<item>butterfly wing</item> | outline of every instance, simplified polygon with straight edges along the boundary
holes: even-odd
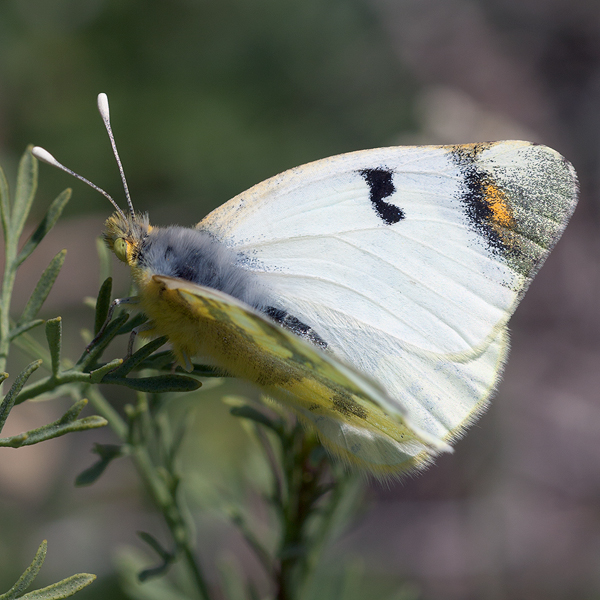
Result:
[[[218,208],[197,225],[240,253],[244,267],[255,272],[272,295],[274,308],[306,324],[327,343],[327,351],[377,381],[393,404],[385,409],[410,414],[418,426],[434,438],[452,440],[481,412],[499,377],[507,350],[507,322],[536,272],[560,236],[577,202],[577,180],[572,166],[556,152],[546,147],[522,142],[501,142],[458,146],[384,148],[336,156],[293,169],[257,185]],[[339,421],[319,425],[326,437],[338,435]]]
[[[152,282],[159,287],[162,300],[169,308],[171,339],[177,349],[182,339],[191,333],[203,341],[199,352],[208,354],[221,366],[225,365],[229,373],[253,381],[269,394],[295,409],[298,414],[315,425],[325,443],[334,453],[347,461],[364,467],[379,475],[389,474],[389,465],[410,464],[419,454],[422,461],[429,455],[451,448],[414,425],[402,407],[395,407],[391,412],[383,410],[392,403],[379,385],[266,317],[246,304],[225,293],[176,278],[155,275]]]

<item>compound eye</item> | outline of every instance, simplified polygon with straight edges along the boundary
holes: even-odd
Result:
[[[114,243],[114,251],[117,258],[123,262],[127,263],[127,253],[128,245],[127,241],[123,238],[117,238]]]

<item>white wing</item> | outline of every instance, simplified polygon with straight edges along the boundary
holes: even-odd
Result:
[[[483,409],[498,379],[507,350],[507,322],[534,275],[561,234],[575,206],[578,186],[573,167],[552,149],[523,142],[500,142],[462,146],[385,148],[340,155],[293,169],[255,186],[212,212],[199,225],[245,256],[244,266],[256,272],[273,295],[273,305],[307,324],[325,341],[330,352],[378,381],[398,406],[407,409],[416,424],[432,436],[450,440]],[[330,438],[337,423],[316,423]]]

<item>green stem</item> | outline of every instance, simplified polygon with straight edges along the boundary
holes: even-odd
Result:
[[[206,581],[192,548],[188,533],[189,529],[179,505],[177,498],[177,490],[175,486],[169,486],[165,480],[165,476],[154,462],[148,449],[149,433],[146,428],[151,425],[147,418],[147,402],[138,402],[138,408],[143,412],[137,416],[142,418],[142,432],[141,439],[132,439],[128,425],[98,390],[94,386],[90,386],[88,392],[89,399],[99,414],[105,418],[117,436],[130,447],[132,459],[139,474],[152,499],[162,514],[170,531],[177,548],[181,554],[203,600],[210,600],[211,596]]]
[[[166,484],[151,459],[147,448],[136,444],[133,448],[132,457],[139,473],[157,506],[163,515],[178,549],[181,553],[203,599],[207,600],[211,598],[208,586],[191,546],[188,533],[188,528],[177,501],[176,492],[172,492]]]
[[[316,488],[321,475],[320,469],[313,473],[306,468],[311,448],[306,442],[306,438],[301,427],[297,425],[291,433],[284,455],[284,468],[287,487],[286,501],[282,508],[282,537],[281,554],[277,600],[293,600],[300,597],[299,592],[304,573],[306,550],[304,546],[307,542],[306,526],[314,505]]]
[[[204,576],[200,570],[199,563],[193,551],[189,545],[186,545],[183,549],[183,554],[187,565],[201,594],[202,597],[208,600],[210,599],[210,595]]]
[[[85,384],[93,383],[92,374],[83,372],[75,369],[73,369],[48,376],[34,383],[23,388],[18,396],[15,404],[20,404],[30,399],[35,398],[45,393],[54,391],[58,387],[74,383]]]

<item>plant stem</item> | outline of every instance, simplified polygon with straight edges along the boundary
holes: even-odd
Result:
[[[204,577],[200,569],[198,560],[197,559],[189,545],[186,545],[183,549],[184,558],[200,592],[203,597],[208,600],[210,599],[210,594]]]
[[[323,463],[315,468],[309,466],[309,457],[312,447],[308,442],[301,427],[296,425],[290,435],[284,454],[284,469],[287,488],[286,500],[282,504],[282,541],[280,553],[280,565],[277,600],[293,600],[298,598],[304,576],[307,548],[309,544],[306,527],[318,496],[316,493],[322,474]]]
[[[210,600],[211,596],[204,576],[191,546],[191,541],[189,537],[189,528],[184,517],[177,498],[177,487],[168,484],[168,479],[176,479],[172,473],[165,473],[163,469],[153,461],[148,446],[150,438],[146,429],[142,423],[140,439],[132,439],[128,425],[98,390],[95,386],[90,386],[88,395],[90,401],[101,416],[107,419],[109,425],[118,437],[129,446],[133,462],[153,501],[162,514],[177,548],[181,554],[190,573],[203,600]],[[148,409],[147,402],[137,404],[145,413],[137,415],[148,424]]]
[[[132,457],[139,473],[157,506],[162,513],[177,547],[182,554],[189,570],[197,586],[201,596],[205,600],[211,600],[209,590],[190,543],[188,532],[188,528],[177,501],[176,491],[170,489],[154,464],[146,447],[137,443],[133,448]]]

